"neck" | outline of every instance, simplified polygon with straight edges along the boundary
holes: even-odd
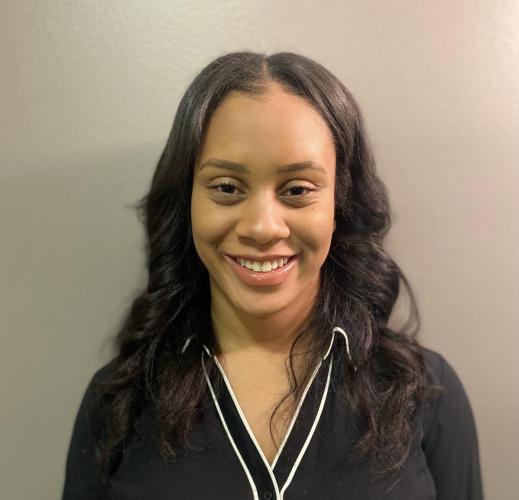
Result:
[[[211,304],[211,317],[217,344],[217,352],[225,356],[238,353],[271,356],[287,356],[296,338],[308,324],[315,304],[315,300],[299,301],[292,303],[289,307],[266,316],[259,317],[249,315],[235,308],[227,301],[217,299],[213,296]],[[296,353],[308,345],[313,335],[309,332],[300,339],[297,344]]]

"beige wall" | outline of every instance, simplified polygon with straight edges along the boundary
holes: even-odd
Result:
[[[178,101],[193,76],[213,58],[231,50],[296,51],[314,58],[333,70],[355,94],[364,112],[380,172],[389,189],[395,220],[387,247],[414,285],[423,317],[422,343],[441,352],[458,371],[472,403],[479,432],[484,483],[488,500],[519,499],[517,476],[519,441],[518,355],[519,265],[519,2],[511,1],[328,1],[324,11],[316,1],[70,1],[2,0],[0,8],[0,138],[1,144],[0,194],[1,358],[0,497],[12,500],[53,500],[61,494],[66,450],[78,405],[90,376],[111,356],[105,340],[114,332],[134,290],[144,281],[143,233],[129,205],[144,194],[169,131]]]

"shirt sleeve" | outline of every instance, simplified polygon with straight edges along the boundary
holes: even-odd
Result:
[[[460,379],[454,369],[442,355],[433,351],[427,350],[426,357],[429,361],[429,373],[433,382],[442,385],[445,389],[426,409],[424,416],[424,439],[422,444],[429,468],[436,484],[437,494],[437,500],[484,500],[480,465],[478,439],[475,421],[470,402]]]
[[[76,416],[66,460],[64,485],[62,495],[62,500],[107,500],[111,498],[109,487],[104,484],[97,473],[93,439],[91,433],[91,425],[92,419],[95,415],[99,398],[94,388],[94,384],[106,366],[97,371],[90,381],[84,394]]]

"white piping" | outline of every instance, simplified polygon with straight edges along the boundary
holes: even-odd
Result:
[[[332,355],[329,366],[326,385],[321,400],[316,418],[315,418],[310,431],[301,450],[283,487],[281,491],[281,500],[283,500],[284,493],[290,484],[300,463],[307,448],[314,433],[323,410],[327,395],[329,387],[331,371],[333,362],[333,355]]]
[[[319,369],[322,364],[322,361],[320,361],[307,384],[292,418],[288,429],[285,434],[283,440],[278,449],[275,457],[272,464],[272,469],[274,469],[278,459],[289,436],[302,406],[306,396],[313,381]]]
[[[328,356],[331,350],[333,342],[335,337],[335,333],[337,332],[341,333],[344,337],[346,342],[347,353],[351,363],[355,371],[357,370],[356,366],[353,363],[353,361],[350,352],[348,336],[344,330],[342,328],[338,327],[334,327],[332,331],[332,339],[331,339],[329,347],[324,357],[323,356],[323,361]]]
[[[224,418],[217,399],[210,381],[206,371],[204,359],[204,354],[202,350],[202,363],[203,369],[211,394],[222,424],[236,454],[242,466],[249,481],[253,495],[254,500],[259,500],[257,489],[249,470],[248,469],[229,431],[228,427]]]
[[[231,385],[226,375],[217,358],[218,357],[213,358],[216,363],[224,379],[225,383],[227,387],[242,421],[248,433],[263,461],[271,478],[275,491],[276,499],[280,500],[280,496],[279,487],[270,465],[256,439],[242,410],[240,405],[235,395]]]

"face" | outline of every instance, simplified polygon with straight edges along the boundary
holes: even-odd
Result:
[[[191,209],[193,239],[196,251],[209,273],[212,303],[222,304],[246,315],[265,317],[297,305],[306,308],[315,300],[320,284],[320,270],[329,252],[334,225],[335,148],[331,131],[315,109],[300,97],[289,94],[276,84],[272,84],[268,93],[257,100],[236,92],[228,95],[212,115],[195,165]],[[238,256],[249,257],[253,270],[243,267],[235,261]],[[284,266],[279,265],[278,255],[290,258]],[[254,257],[261,262],[267,256],[272,265],[254,263]]]

